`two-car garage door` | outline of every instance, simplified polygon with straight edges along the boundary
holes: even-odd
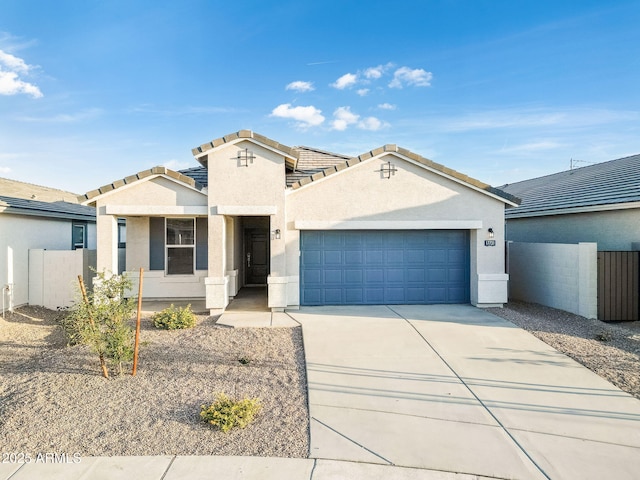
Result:
[[[382,231],[360,230],[343,231],[301,231],[301,305],[392,304],[418,304],[469,303],[469,235],[467,230],[390,230]]]

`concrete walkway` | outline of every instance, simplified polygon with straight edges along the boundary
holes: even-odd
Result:
[[[290,313],[303,327],[309,386],[312,457],[432,469],[502,478],[535,479],[633,479],[640,473],[640,402],[514,325],[471,306],[378,306],[374,307],[313,307]]]
[[[53,460],[25,464],[0,463],[0,479],[141,480],[212,479],[263,480],[396,479],[403,480],[542,479],[637,479],[640,471],[640,402],[514,325],[471,306],[376,306],[372,307],[313,307],[285,313],[294,324],[303,326],[308,379],[311,422],[311,459],[298,459],[258,457],[177,456],[81,458],[77,464],[70,455],[64,464]]]

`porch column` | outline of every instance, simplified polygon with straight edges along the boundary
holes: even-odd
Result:
[[[102,206],[97,209],[96,231],[97,239],[97,252],[96,267],[98,272],[105,271],[109,276],[109,273],[118,274],[118,228],[117,217],[112,215],[108,215],[104,212],[106,207]]]
[[[219,313],[227,306],[229,297],[228,292],[228,278],[226,275],[226,227],[225,220],[223,215],[210,215],[208,226],[208,276],[205,280],[206,296],[206,308],[210,309],[211,314]]]
[[[287,300],[288,278],[286,275],[286,227],[281,214],[279,215],[271,215],[270,220],[270,234],[271,238],[270,245],[270,273],[267,280],[268,286],[268,307],[275,311],[283,311],[288,304]],[[277,236],[275,234],[276,230],[279,232]]]

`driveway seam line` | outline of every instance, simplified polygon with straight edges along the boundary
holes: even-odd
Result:
[[[551,478],[544,470],[531,456],[504,425],[476,394],[460,375],[459,375],[434,347],[422,334],[409,319],[400,314],[388,305],[386,307],[406,322],[414,330],[449,369],[459,380],[497,423],[508,436],[522,452],[532,463],[547,479],[551,480]]]
[[[330,426],[321,421],[314,417],[312,419],[349,441],[353,443],[363,449],[386,462],[390,465],[394,465],[394,463],[382,456],[373,451],[361,444],[352,439]]]
[[[174,455],[171,459],[168,466],[167,467],[161,477],[160,480],[164,480],[172,466],[177,457],[177,455]]]
[[[493,427],[497,427],[495,424],[457,420],[451,420],[437,417],[404,413],[395,412],[391,412],[380,410],[351,407],[343,407],[332,405],[318,404],[314,405],[319,406],[326,408],[331,408],[342,409],[347,408],[350,410],[354,410],[367,412],[380,413],[391,415],[395,415],[411,417],[416,418],[421,418],[438,421],[456,423],[460,423],[480,426]],[[534,433],[539,433],[535,432],[531,431]]]

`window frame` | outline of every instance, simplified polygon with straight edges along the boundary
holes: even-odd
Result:
[[[194,276],[196,271],[196,250],[197,240],[196,234],[197,223],[195,217],[164,217],[164,235],[165,275],[174,277],[177,276]],[[168,220],[191,220],[193,227],[193,243],[184,245],[176,244],[169,244],[168,239]],[[169,273],[169,248],[170,249],[179,248],[188,248],[192,250],[191,273]]]
[[[72,236],[71,240],[72,250],[81,249],[87,248],[87,226],[86,222],[72,222]],[[74,241],[76,227],[82,227],[82,245],[80,245]]]

